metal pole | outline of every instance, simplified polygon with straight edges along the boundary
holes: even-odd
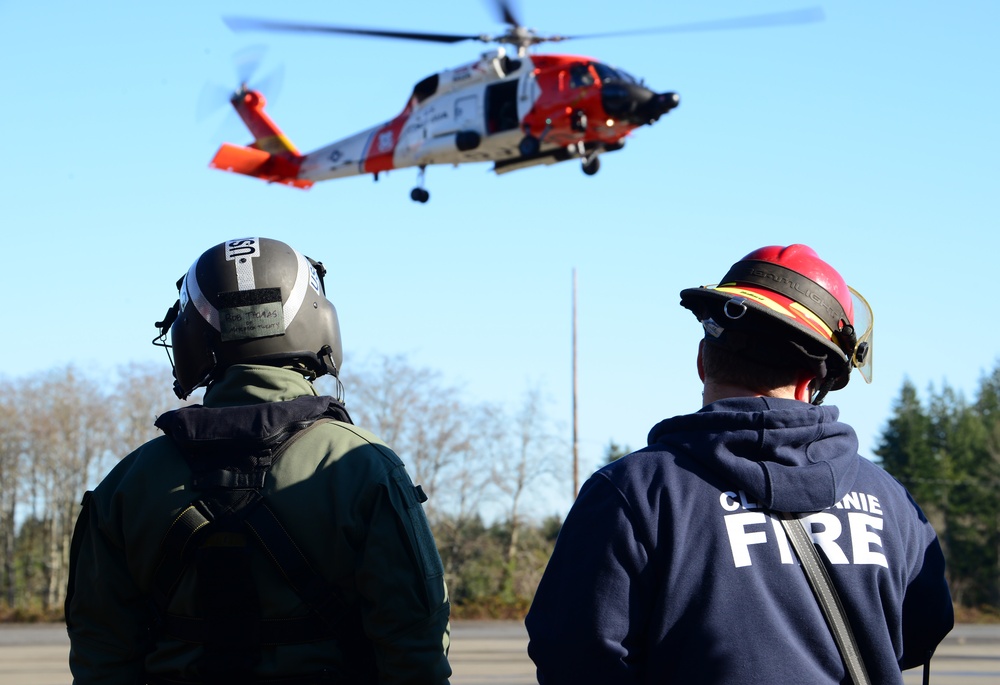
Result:
[[[573,442],[572,446],[573,458],[573,495],[574,501],[579,492],[578,459],[578,410],[577,399],[578,391],[577,368],[577,276],[575,266],[572,272],[572,384]]]

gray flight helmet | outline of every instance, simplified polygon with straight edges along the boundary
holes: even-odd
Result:
[[[273,239],[253,237],[229,240],[213,247],[202,254],[178,283],[179,298],[164,320],[156,324],[160,330],[159,345],[170,330],[176,393],[183,400],[197,388],[210,385],[230,366],[241,362],[294,368],[311,379],[327,374],[337,377],[342,360],[342,343],[336,310],[325,294],[323,265],[306,257],[285,243]]]

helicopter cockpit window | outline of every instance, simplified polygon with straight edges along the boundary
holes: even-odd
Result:
[[[635,84],[640,84],[640,79],[636,78],[627,72],[617,68],[618,73],[622,75],[625,80]]]
[[[637,83],[636,79],[626,72],[615,69],[603,63],[594,62],[593,66],[599,77],[603,83],[612,82]]]
[[[593,85],[595,81],[586,64],[573,64],[570,68],[570,83],[571,87],[576,88],[584,87]]]

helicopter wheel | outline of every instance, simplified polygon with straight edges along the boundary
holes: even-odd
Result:
[[[426,203],[429,199],[429,191],[420,187],[416,187],[411,190],[411,199],[416,202],[422,203]]]
[[[539,139],[530,135],[526,135],[519,143],[518,148],[522,157],[533,157],[539,153],[541,143]]]
[[[582,164],[582,170],[586,175],[591,176],[597,173],[600,168],[600,161],[599,157],[595,156],[590,159],[585,158]]]

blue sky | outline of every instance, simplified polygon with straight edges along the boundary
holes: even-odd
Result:
[[[204,249],[227,238],[257,235],[282,239],[329,266],[328,289],[341,317],[349,400],[351,364],[374,354],[407,354],[413,364],[438,370],[472,399],[515,404],[526,388],[538,384],[551,399],[550,414],[570,431],[571,273],[577,269],[581,462],[586,473],[597,464],[610,438],[638,449],[654,422],[701,406],[694,360],[700,327],[677,303],[681,288],[717,281],[732,262],[762,244],[809,243],[870,301],[875,313],[874,384],[855,381],[829,399],[858,430],[863,453],[870,454],[905,377],[922,391],[945,382],[971,396],[980,377],[997,363],[1000,325],[993,309],[998,238],[1000,5],[986,0],[957,3],[848,1],[824,4],[826,21],[807,26],[578,41],[542,47],[540,51],[586,55],[626,69],[655,88],[679,92],[682,105],[654,126],[637,131],[622,151],[605,156],[600,174],[586,178],[574,162],[495,177],[488,166],[432,167],[427,172],[428,205],[410,202],[414,170],[321,183],[306,193],[212,170],[206,166],[220,143],[250,140],[224,106],[207,118],[196,114],[205,85],[236,87],[233,54],[252,45],[267,46],[260,74],[283,68],[284,78],[267,111],[304,152],[385,120],[400,112],[414,83],[435,71],[471,61],[486,47],[473,42],[451,46],[359,39],[229,32],[220,17],[228,14],[427,31],[493,34],[503,29],[484,2],[275,3],[209,1],[197,4],[0,2],[4,148],[0,207],[7,258],[0,276],[6,297],[0,374],[14,378],[72,363],[95,370],[130,361],[167,361],[150,343],[156,322],[176,297],[175,281]],[[604,1],[522,2],[517,5],[524,23],[544,33],[583,34],[794,9],[804,5],[786,1],[639,2],[612,12]]]

